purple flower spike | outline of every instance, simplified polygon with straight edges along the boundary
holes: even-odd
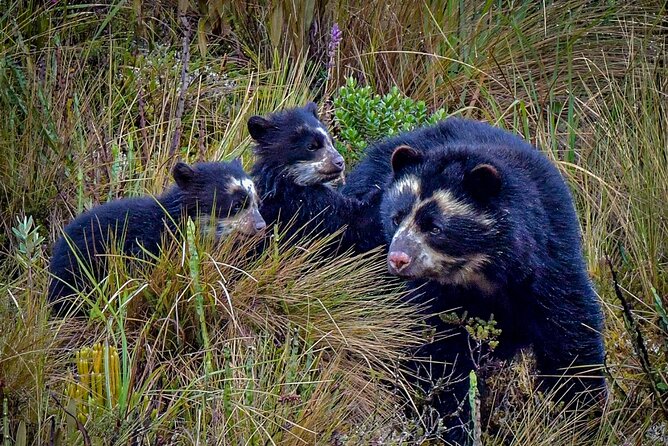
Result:
[[[332,47],[336,48],[339,44],[342,38],[342,32],[339,27],[337,23],[334,23],[331,30],[331,38],[330,47]]]
[[[334,62],[336,51],[338,47],[342,40],[342,32],[337,23],[334,23],[331,29],[330,36],[330,41],[328,47],[328,59],[327,68],[330,68],[334,66]]]

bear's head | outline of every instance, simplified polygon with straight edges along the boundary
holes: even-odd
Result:
[[[391,160],[393,179],[383,198],[381,212],[383,223],[390,244],[387,258],[389,273],[409,279],[429,279],[444,284],[471,286],[489,290],[493,285],[485,271],[488,266],[497,263],[503,254],[500,248],[508,245],[504,238],[513,236],[506,217],[507,208],[503,170],[498,161],[471,147],[436,148],[422,152],[407,146],[399,146],[394,150]]]
[[[344,159],[333,146],[333,140],[318,117],[316,104],[311,102],[304,107],[285,110],[265,117],[253,116],[248,120],[248,131],[256,143],[255,152],[258,158],[257,165],[288,176],[298,185],[303,186],[334,183],[341,180],[345,166]]]
[[[263,230],[266,224],[259,212],[259,198],[253,182],[245,172],[239,160],[235,160],[231,162],[202,162],[189,165],[180,161],[173,167],[173,175],[178,193],[180,206],[191,218],[199,220],[201,227],[213,232],[217,238],[225,236],[236,230],[247,235],[252,235]]]

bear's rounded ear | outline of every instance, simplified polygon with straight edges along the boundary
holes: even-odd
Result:
[[[247,125],[249,132],[251,136],[254,140],[259,141],[265,136],[267,132],[272,126],[270,121],[260,116],[255,115],[249,118]]]
[[[319,119],[318,114],[318,107],[316,103],[312,102],[308,102],[305,107],[305,110],[310,113],[315,117]]]
[[[464,179],[465,186],[476,199],[484,199],[495,196],[498,194],[501,188],[502,182],[501,176],[497,168],[489,164],[478,164],[471,170],[465,174]]]
[[[396,147],[391,156],[391,164],[393,172],[395,175],[405,168],[418,164],[423,160],[423,155],[415,149],[406,145],[401,145]]]
[[[174,167],[172,172],[174,179],[179,187],[183,189],[187,188],[192,182],[195,176],[195,172],[192,167],[187,164],[183,162],[178,162]]]

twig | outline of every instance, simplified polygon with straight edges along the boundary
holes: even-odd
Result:
[[[622,399],[627,400],[629,397],[626,391],[622,387],[617,380],[613,375],[610,369],[608,362],[608,353],[606,352],[604,357],[603,366],[603,372],[608,381],[612,382],[612,386],[622,397]]]
[[[205,130],[204,119],[200,119],[198,125],[199,123],[199,135],[198,139],[199,153],[198,157],[200,161],[206,160],[206,151],[205,134]]]
[[[640,359],[642,368],[649,380],[652,391],[665,419],[668,419],[668,411],[665,406],[661,397],[661,394],[657,387],[652,375],[652,368],[648,353],[642,333],[635,319],[630,305],[624,296],[619,285],[616,272],[609,257],[607,255],[606,260],[610,269],[616,296],[621,301],[624,315],[634,338],[634,347]]]
[[[191,27],[185,15],[184,9],[179,11],[180,20],[183,25],[182,52],[182,60],[181,85],[175,118],[176,118],[176,127],[169,154],[171,158],[177,150],[179,144],[181,133],[182,122],[181,122],[184,110],[186,89],[187,90],[189,82],[188,73],[188,67],[190,55],[189,49],[191,33]]]
[[[56,444],[56,422],[55,417],[51,417],[51,429],[50,433],[49,446],[55,446]]]
[[[9,432],[9,422],[8,405],[8,401],[5,395],[2,400],[2,414],[3,422],[2,420],[3,430],[2,428],[3,434],[3,445],[7,446],[11,446],[11,440]]]
[[[143,85],[141,81],[141,76],[138,76],[138,98],[139,120],[141,134],[142,140],[142,161],[145,167],[147,165],[149,158],[149,152],[148,154],[149,146],[148,137],[146,116],[145,111],[145,105],[143,91]]]
[[[68,411],[56,397],[52,392],[50,395],[57,405],[68,415],[73,418],[76,424],[77,428],[82,434],[83,440],[85,446],[91,446],[91,440],[89,435],[84,426],[78,419],[75,415]]]

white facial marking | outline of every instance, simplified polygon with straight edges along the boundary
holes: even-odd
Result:
[[[480,253],[475,253],[461,257],[455,257],[433,249],[415,223],[415,218],[418,211],[422,206],[434,201],[438,204],[441,211],[450,215],[468,216],[487,225],[492,225],[493,221],[487,217],[478,213],[468,204],[455,199],[449,191],[438,191],[434,196],[421,200],[415,201],[408,216],[404,219],[393,237],[392,242],[399,238],[404,239],[408,244],[416,247],[415,252],[419,253],[414,260],[426,275],[441,283],[468,286],[473,286],[490,295],[496,287],[481,271],[491,260],[490,256]],[[419,181],[408,176],[403,183],[399,182],[390,191],[398,194],[408,190],[412,193],[419,194]]]
[[[435,252],[425,241],[423,237],[416,227],[414,219],[417,211],[423,202],[416,201],[413,206],[410,213],[403,221],[393,237],[392,242],[400,236],[406,239],[412,244],[418,247],[420,253],[416,260],[423,264],[425,267],[430,269],[436,266],[434,260],[436,256],[441,256],[440,253]]]
[[[255,232],[248,228],[250,219],[252,219],[252,213],[258,211],[257,204],[253,204],[245,208],[235,215],[225,218],[216,218],[214,221],[210,215],[204,215],[200,216],[199,223],[202,233],[209,235],[214,235],[217,240],[225,237],[236,231],[246,234],[251,235]]]
[[[425,269],[434,269],[437,265],[437,261],[443,261],[447,263],[453,263],[456,259],[433,250],[425,240],[421,233],[416,230],[412,217],[414,213],[406,219],[406,223],[402,225],[393,238],[393,241],[400,236],[409,241],[409,243],[418,247],[419,254],[415,260],[416,260],[423,265]]]
[[[322,183],[322,178],[319,170],[323,167],[325,160],[321,160],[319,161],[301,161],[289,167],[288,173],[294,180],[297,185],[304,186],[308,186],[313,184]]]
[[[488,294],[494,290],[494,285],[480,272],[484,266],[491,261],[488,255],[478,253],[463,257],[455,257],[433,249],[426,241],[421,233],[416,230],[414,221],[410,217],[399,229],[393,238],[393,242],[396,238],[401,237],[411,245],[415,246],[418,253],[413,262],[419,264],[426,277],[430,277],[443,284],[475,286]],[[454,267],[454,272],[450,269]]]
[[[303,126],[303,128],[313,133],[318,133],[324,137],[324,150],[321,151],[321,156],[319,159],[307,161],[300,161],[290,166],[286,170],[287,174],[292,177],[297,185],[303,186],[307,186],[315,184],[320,184],[331,185],[341,181],[340,177],[335,178],[323,183],[324,178],[320,172],[328,161],[328,154],[336,151],[332,144],[331,139],[328,133],[324,128],[320,127]]]
[[[330,188],[335,189],[338,185],[342,185],[345,184],[345,176],[343,172],[341,172],[338,177],[325,183],[326,186]]]
[[[413,244],[419,247],[420,255],[416,258],[428,269],[436,268],[437,265],[451,265],[460,264],[468,259],[464,257],[455,257],[439,251],[432,249],[429,243],[425,240],[424,236],[415,223],[415,219],[417,212],[420,208],[433,200],[433,198],[428,198],[425,200],[416,200],[409,215],[405,217],[397,231],[393,237],[392,242],[399,237],[403,237]],[[477,263],[470,265],[478,267],[483,265],[488,259],[485,255],[484,259],[480,259]],[[412,184],[408,181],[407,184]]]
[[[226,235],[232,232],[234,228],[229,228],[222,223],[226,219],[221,219],[219,218],[213,219],[211,215],[204,214],[199,216],[199,227],[202,232],[207,236],[214,235],[217,239]]]
[[[320,127],[311,127],[309,128],[312,132],[321,134],[324,138],[325,142],[324,146],[326,150],[335,150],[332,144],[331,138],[328,132],[324,128]]]
[[[255,186],[253,182],[250,178],[241,178],[231,177],[230,182],[228,188],[228,193],[233,193],[236,191],[241,190],[245,191],[247,195],[251,202],[251,207],[253,206],[257,208],[259,205],[259,198]]]
[[[396,197],[405,193],[410,193],[416,197],[420,195],[421,188],[421,184],[420,180],[417,176],[413,175],[406,175],[399,180],[394,183],[389,193],[393,196]]]
[[[440,276],[437,280],[444,284],[450,284],[472,286],[476,287],[485,293],[490,294],[495,290],[496,285],[487,278],[481,271],[483,267],[492,260],[487,255],[479,253],[470,255],[463,259],[466,263],[453,273]]]
[[[249,232],[246,228],[250,219],[252,219],[253,212],[258,212],[259,204],[259,198],[253,181],[249,178],[244,177],[240,178],[235,177],[231,177],[228,184],[227,191],[230,195],[240,190],[246,193],[248,202],[246,206],[235,215],[231,215],[225,218],[217,218],[213,223],[210,215],[206,215],[200,216],[200,227],[207,233],[215,232],[216,238],[224,237],[237,230],[245,233]]]
[[[449,190],[437,190],[433,195],[433,199],[437,204],[442,213],[448,216],[456,215],[457,216],[470,216],[474,215],[474,210],[470,205],[454,197],[454,196]]]
[[[253,181],[249,178],[242,178],[230,177],[230,183],[228,188],[228,192],[233,192],[237,190],[243,190],[247,192],[249,196],[253,197],[256,193],[255,187]]]
[[[252,180],[248,178],[244,178],[240,181],[242,185],[248,193],[250,197],[254,197],[257,195],[256,190],[254,184]]]
[[[449,190],[437,190],[433,195],[433,199],[439,207],[442,213],[446,216],[458,216],[471,218],[486,226],[493,226],[493,220],[483,213],[478,212],[469,204],[456,198]]]
[[[324,129],[320,127],[312,127],[309,129],[315,133],[320,133],[325,139],[325,140],[329,142],[330,138],[328,132]]]

